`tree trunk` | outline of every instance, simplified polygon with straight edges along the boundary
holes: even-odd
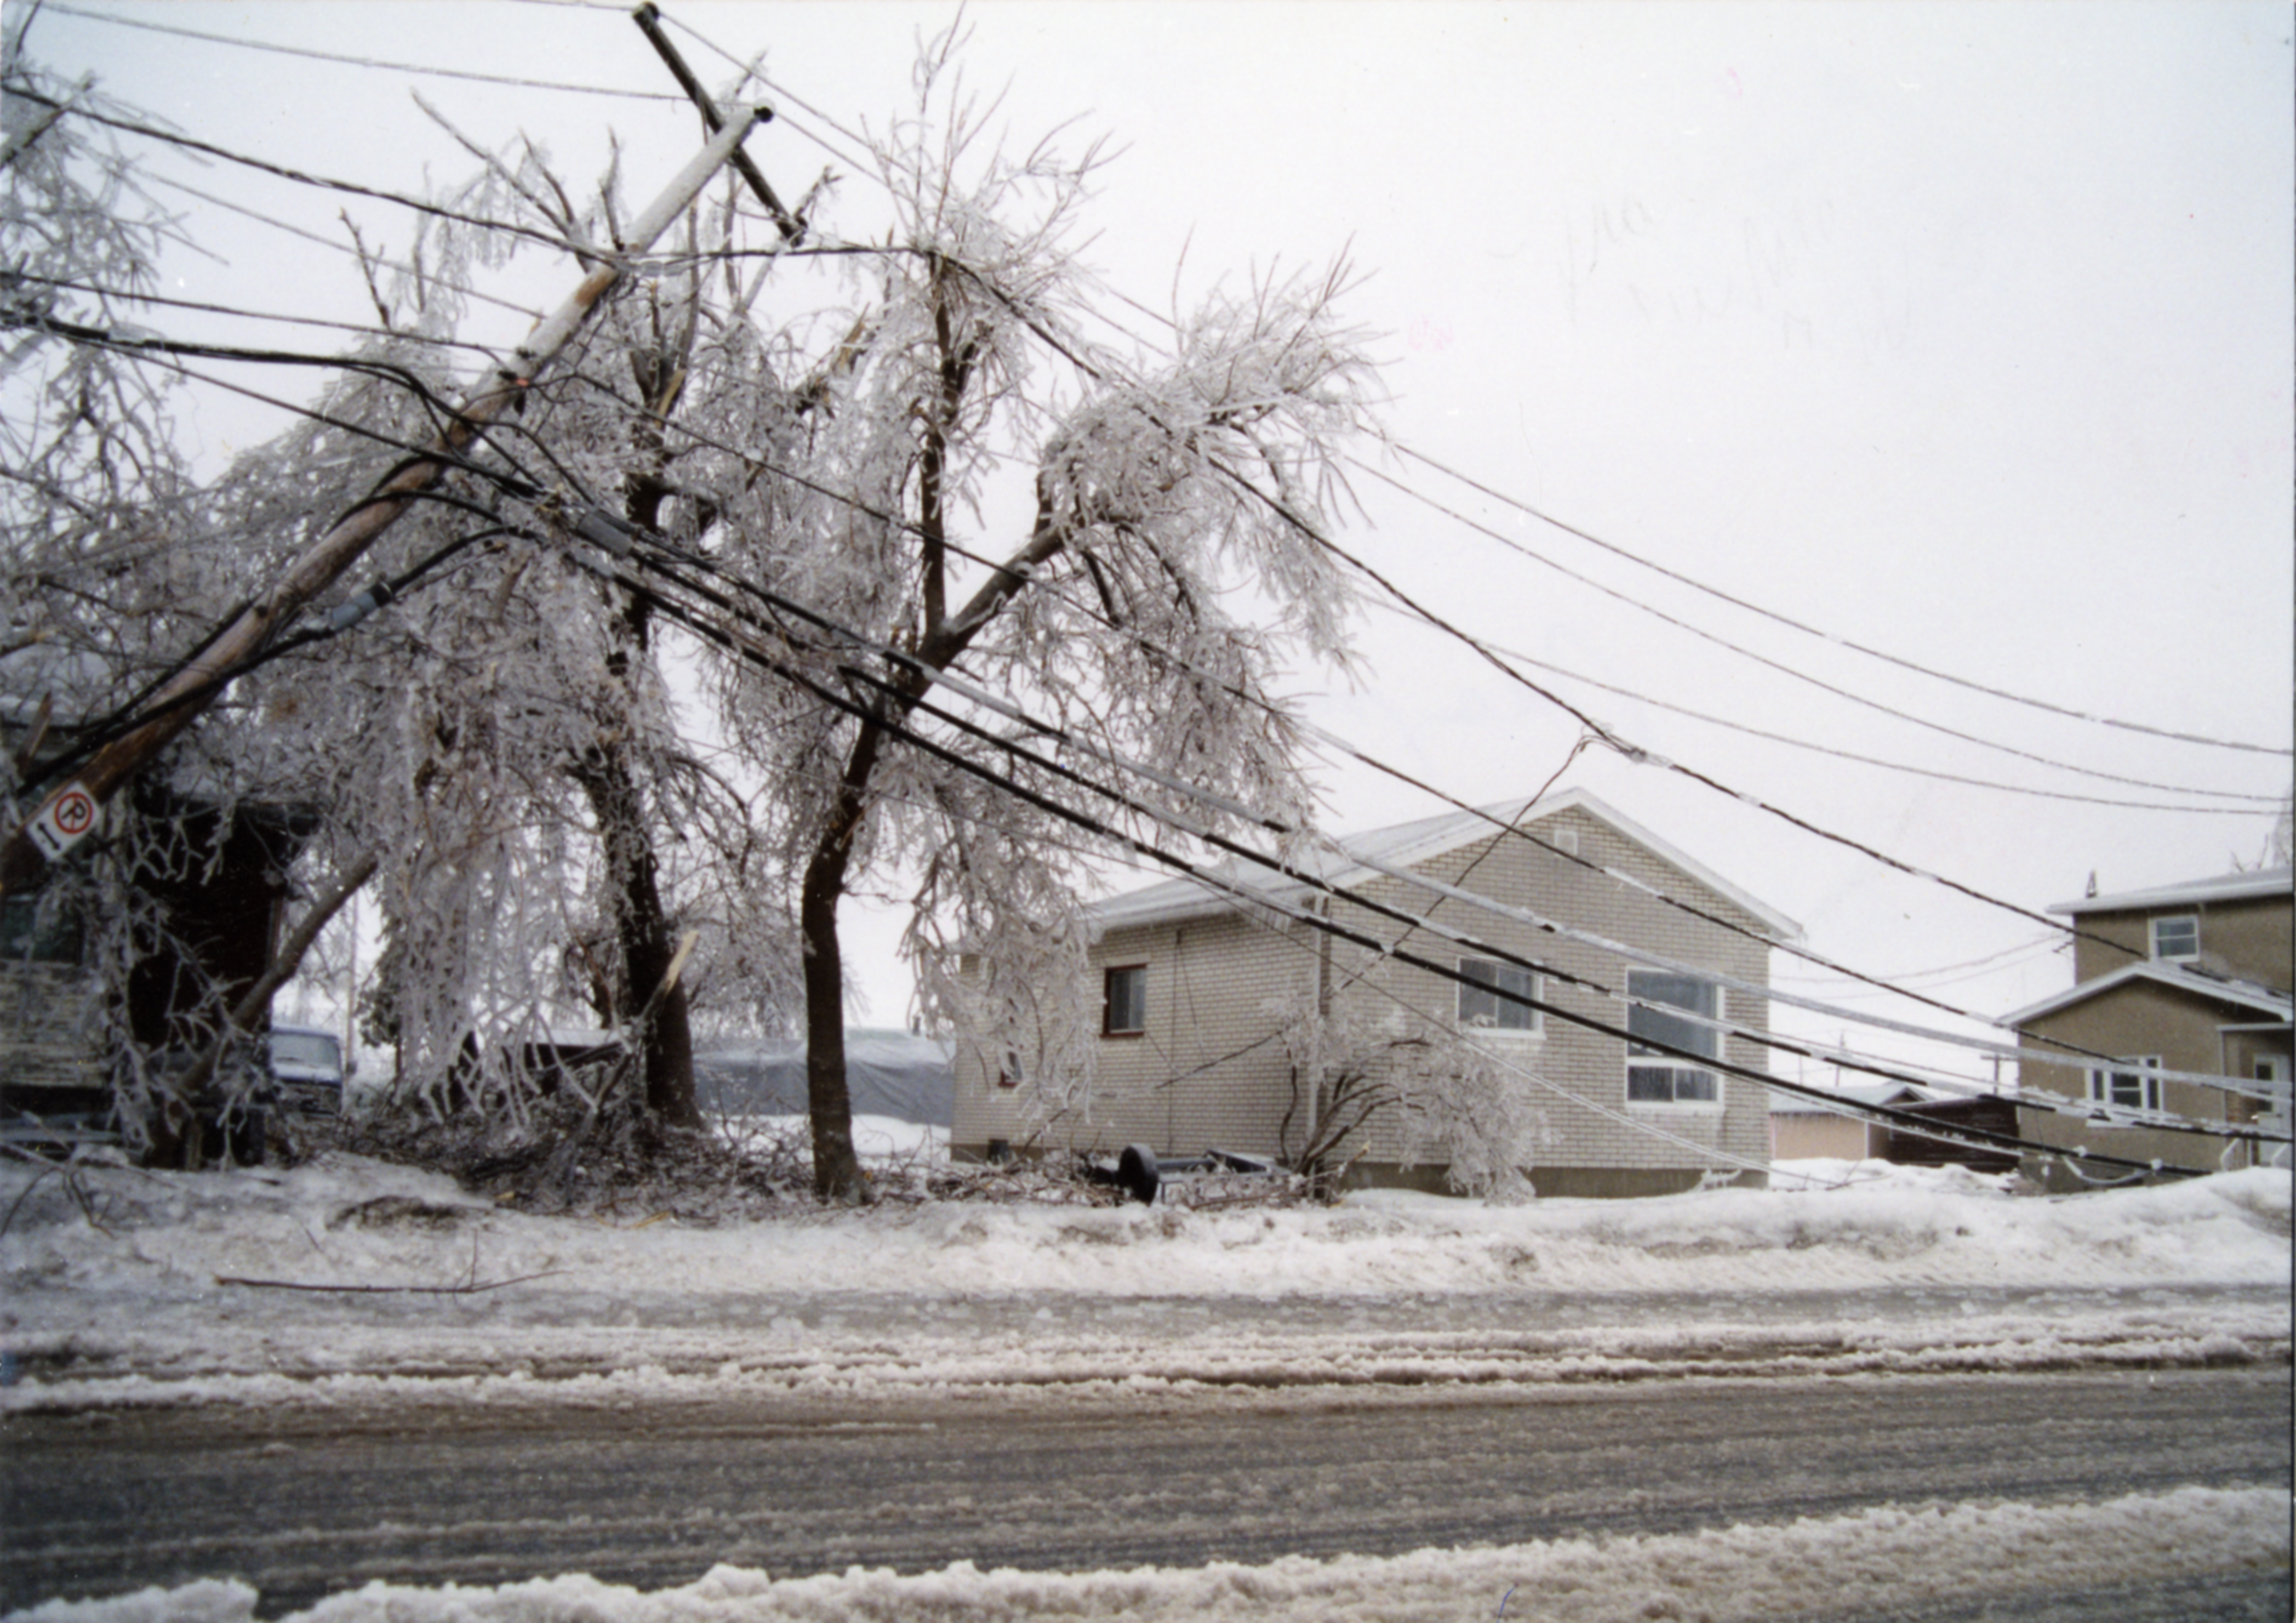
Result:
[[[806,1004],[808,1092],[816,1197],[826,1202],[860,1202],[869,1199],[869,1186],[854,1151],[843,1039],[844,991],[837,911],[866,806],[865,792],[885,736],[874,722],[864,722],[842,775],[837,800],[804,874],[799,903]]]
[[[800,896],[800,937],[804,958],[808,1101],[816,1198],[827,1201],[864,1201],[869,1187],[854,1152],[843,1040],[844,988],[836,914],[867,804],[869,786],[887,737],[882,725],[864,721],[841,776],[836,800],[806,869]],[[934,671],[955,661],[1044,564],[1066,543],[1040,479],[1037,514],[1030,541],[981,587],[955,618],[946,618],[922,640],[919,658]],[[912,668],[898,683],[898,694],[887,701],[894,723],[904,722],[933,684],[934,676]]]
[[[590,801],[603,848],[623,968],[619,1017],[628,1019],[646,1006],[667,974],[673,958],[670,927],[660,900],[657,859],[638,788],[626,755],[618,746],[607,745],[576,769],[574,775]],[[638,1034],[643,1046],[644,1102],[648,1115],[659,1124],[692,1129],[702,1125],[693,1083],[693,1046],[685,992],[682,981],[661,998],[646,1031]]]

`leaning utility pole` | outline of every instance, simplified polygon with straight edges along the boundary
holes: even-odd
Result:
[[[75,779],[50,795],[35,815],[12,833],[0,849],[0,897],[28,887],[39,878],[46,862],[58,859],[94,830],[102,804],[216,698],[241,663],[260,651],[300,609],[334,581],[460,459],[496,418],[546,372],[627,269],[691,203],[767,110],[742,107],[635,221],[611,260],[589,274],[563,304],[537,325],[509,360],[470,392],[430,453],[404,465],[309,548],[269,591],[244,610],[152,695],[144,707],[154,719],[101,748]]]

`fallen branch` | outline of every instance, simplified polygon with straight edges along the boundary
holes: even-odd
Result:
[[[212,1276],[217,1285],[315,1292],[453,1295],[477,1294],[550,1276],[568,1271],[554,1269],[496,1281],[441,1286],[331,1284],[300,1282],[224,1275]]]

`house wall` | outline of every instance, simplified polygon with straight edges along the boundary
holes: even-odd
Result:
[[[2021,1048],[2045,1052],[2045,1038],[2115,1057],[2159,1056],[2165,1069],[2252,1076],[2256,1054],[2290,1052],[2287,1031],[2226,1033],[2219,1028],[2254,1018],[2234,1007],[2155,982],[2137,980],[2026,1023],[2021,1031]],[[2044,1144],[2202,1170],[2217,1168],[2222,1146],[2207,1136],[2080,1117],[2026,1106],[2019,1110],[2020,1136]],[[2243,1122],[2254,1119],[2263,1107],[2252,1098],[2197,1084],[2169,1082],[2161,1089],[2162,1109],[2202,1119]],[[2028,1061],[2020,1064],[2020,1091],[2086,1098],[2085,1067]],[[2050,1189],[2083,1188],[2083,1181],[2054,1157],[2036,1155],[2026,1160],[2027,1173]],[[2248,1165],[2247,1150],[2239,1148],[2230,1165]],[[2092,1175],[2106,1179],[2121,1175],[2106,1168]]]
[[[93,972],[70,963],[11,961],[0,964],[0,1106],[12,1116],[20,1109],[39,1115],[102,1108],[105,1100],[103,1070],[94,1035],[96,980]]]
[[[2292,985],[2292,899],[2285,894],[2202,904],[2084,913],[2076,916],[2075,983],[2088,981],[2150,957],[2149,920],[2156,917],[2192,915],[2198,918],[2200,967],[2285,991]]]
[[[1546,1117],[1531,1174],[1541,1192],[1598,1195],[1656,1192],[1693,1186],[1707,1169],[1738,1170],[1729,1157],[1766,1167],[1768,1157],[1767,1090],[1725,1076],[1715,1105],[1629,1103],[1626,1099],[1626,1042],[1547,1015],[1538,1034],[1479,1034],[1477,1039],[1529,1074],[1532,1097]],[[1518,840],[1495,835],[1425,864],[1431,877],[1719,974],[1767,985],[1767,946],[1669,907],[1637,886]],[[1583,810],[1572,809],[1537,822],[1542,838],[1575,834],[1581,859],[1751,929],[1759,921]],[[1610,989],[1624,990],[1626,964],[1614,954],[1446,900],[1429,912],[1430,919]],[[1447,1017],[1456,1014],[1456,983],[1390,960],[1350,992],[1358,1010],[1378,1019],[1399,1020],[1398,1003]],[[1543,976],[1539,996],[1560,1009],[1611,1026],[1624,1026],[1626,1006],[1601,992]],[[1390,1118],[1370,1136],[1361,1171],[1372,1179],[1410,1160],[1401,1123]],[[1767,1031],[1767,1001],[1726,991],[1721,1015],[1733,1022]],[[1414,912],[1427,912],[1426,894],[1382,878],[1365,887],[1367,894]],[[1422,929],[1405,943],[1419,955],[1447,962],[1472,953]],[[1754,1042],[1730,1037],[1722,1058],[1758,1071],[1767,1069],[1767,1051]],[[1357,915],[1370,933],[1387,937],[1366,911],[1340,904],[1335,916]]]
[[[960,1051],[954,1147],[960,1155],[982,1153],[991,1141],[1108,1151],[1136,1141],[1166,1154],[1193,1154],[1210,1147],[1288,1154],[1306,1141],[1307,1106],[1294,1090],[1270,1001],[1312,997],[1322,944],[1301,926],[1228,916],[1109,933],[1093,952],[1094,968],[1139,962],[1148,967],[1148,1028],[1141,1037],[1100,1039],[1091,1112],[1038,1129],[1029,1119],[1026,1089],[997,1089],[979,1054]],[[1543,1194],[1646,1194],[1694,1186],[1710,1168],[1765,1180],[1770,1143],[1767,1089],[1723,1076],[1717,1104],[1630,1104],[1626,1099],[1626,1042],[1546,1015],[1538,1034],[1477,1032],[1476,1040],[1531,1075],[1525,1084],[1546,1118],[1529,1172]],[[1628,883],[1513,839],[1494,836],[1425,864],[1431,876],[1717,973],[1767,985],[1767,945],[1669,908]],[[1624,989],[1624,963],[1615,955],[1449,901],[1382,877],[1363,886],[1364,894],[1608,988]],[[1404,1032],[1414,1017],[1456,1018],[1456,983],[1388,957],[1364,968],[1364,951],[1335,943],[1330,952],[1332,993],[1355,1022]],[[1575,807],[1538,821],[1540,835],[1575,834],[1581,857],[1753,930],[1759,920]],[[1357,1145],[1356,1179],[1440,1187],[1442,1169],[1416,1164],[1404,1124],[1391,1116],[1376,1119]],[[1542,977],[1540,999],[1613,1027],[1625,1025],[1625,1006],[1602,992]],[[1365,906],[1335,901],[1333,920],[1385,943],[1397,927]],[[1401,945],[1440,963],[1475,954],[1422,927]],[[1766,1031],[1767,1001],[1725,991],[1723,1017]],[[1767,1052],[1755,1042],[1729,1038],[1723,1058],[1760,1072]]]
[[[958,1042],[952,1148],[960,1158],[980,1158],[998,1141],[1014,1148],[1114,1153],[1128,1143],[1144,1143],[1162,1155],[1193,1155],[1213,1147],[1262,1154],[1279,1149],[1293,1098],[1285,1050],[1275,1038],[1282,1020],[1267,1005],[1310,994],[1319,946],[1306,927],[1229,915],[1109,933],[1092,953],[1095,977],[1107,967],[1139,964],[1147,967],[1146,1029],[1138,1036],[1103,1037],[1095,1043],[1089,1105],[1073,1114],[1046,1119],[1026,1085],[1002,1087],[973,1043]]]
[[[1830,1112],[1782,1113],[1771,1115],[1772,1159],[1833,1158],[1849,1160],[1873,1158],[1880,1154],[1879,1141],[1887,1130],[1860,1119]]]

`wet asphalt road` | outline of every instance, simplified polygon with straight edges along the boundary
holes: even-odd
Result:
[[[1921,1378],[1678,1381],[1324,1401],[1306,1394],[1082,1409],[974,1400],[838,1410],[791,1405],[493,1416],[461,1408],[347,1419],[306,1409],[273,1416],[199,1410],[12,1418],[0,1432],[0,1606],[234,1575],[258,1586],[268,1616],[369,1581],[495,1583],[572,1570],[650,1588],[690,1581],[721,1561],[790,1576],[861,1564],[928,1570],[955,1561],[1050,1569],[1268,1559],[1778,1521],[1891,1503],[2094,1500],[2185,1485],[2290,1487],[2291,1374],[2283,1368]],[[2059,1598],[2071,1616],[2288,1618],[2290,1578],[2284,1570],[2163,1589]],[[1970,1611],[1923,1613],[1935,1623],[1994,1615],[1974,1591]]]

